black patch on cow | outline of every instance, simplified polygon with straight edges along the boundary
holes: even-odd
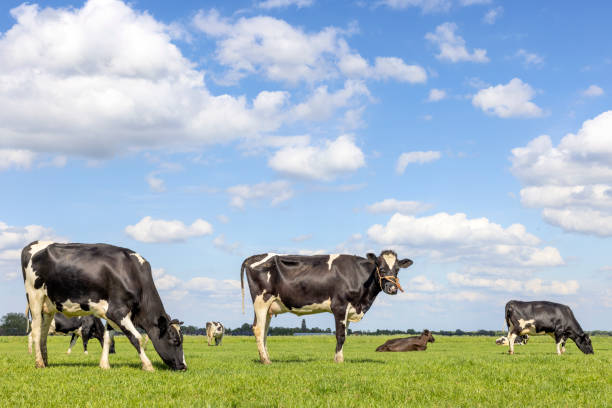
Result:
[[[90,309],[89,304],[87,303],[82,303],[81,302],[80,307],[83,311],[89,311]]]

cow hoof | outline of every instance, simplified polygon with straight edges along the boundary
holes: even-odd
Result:
[[[88,351],[84,351],[84,354],[88,355]]]
[[[71,353],[71,351],[69,350],[65,353],[68,355],[72,354]]]
[[[512,351],[507,352],[511,355],[512,355],[515,353]]]
[[[264,360],[261,360],[261,363],[265,365],[267,365],[271,364],[271,361],[268,359]]]
[[[143,363],[142,370],[144,371],[153,372],[155,371],[152,365],[148,364],[150,365],[144,365]]]
[[[45,362],[37,361],[35,363],[35,367],[38,368],[44,368],[46,367],[44,363]]]
[[[110,364],[108,363],[100,363],[100,368],[105,370],[109,370],[110,368]]]

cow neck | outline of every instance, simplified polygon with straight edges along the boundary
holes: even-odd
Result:
[[[365,303],[369,309],[370,305],[371,306],[375,299],[382,290],[378,282],[376,274],[377,269],[376,265],[375,265],[364,285],[365,289],[364,294],[360,300],[361,303]]]
[[[153,290],[147,291],[143,291],[140,304],[139,310],[137,314],[134,318],[134,323],[140,326],[148,332],[152,328],[157,326],[159,317],[163,316],[170,320],[164,308],[160,297],[155,287],[153,287]]]

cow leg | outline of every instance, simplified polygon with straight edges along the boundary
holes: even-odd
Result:
[[[120,321],[119,326],[131,343],[135,348],[138,353],[142,363],[142,369],[146,371],[154,371],[153,366],[149,359],[146,355],[144,348],[144,340],[142,336],[133,324],[131,320],[131,312],[128,312]]]
[[[54,317],[54,313],[43,313],[42,317],[41,332],[40,345],[40,349],[42,357],[44,364],[44,366],[48,366],[47,341],[49,330]]]
[[[256,297],[254,303],[255,318],[254,321],[253,330],[256,340],[261,362],[264,364],[271,364],[266,348],[266,332],[265,328],[268,317],[268,312],[272,302],[270,298],[267,302],[263,300],[263,294]]]
[[[115,323],[106,318],[107,322],[103,335],[103,344],[101,357],[99,366],[103,369],[110,369],[109,358],[109,354],[111,342],[111,338],[110,331],[113,330],[112,326],[119,327]]]
[[[87,334],[82,334],[82,339],[84,351],[84,354],[88,354],[87,345],[88,345],[89,337]]]
[[[565,342],[562,334],[559,334],[555,333],[554,337],[556,345],[556,350],[558,355],[560,355],[562,354],[561,347],[563,343]]]
[[[271,321],[272,316],[269,314],[268,314],[266,319],[266,323],[264,331],[264,346],[267,354],[269,355],[269,352],[267,346],[267,339],[269,328]]]
[[[28,350],[29,354],[32,354],[33,338],[31,330],[30,333],[28,335]]]
[[[513,328],[511,327],[510,326],[508,334],[509,350],[509,354],[514,354],[514,343],[515,339],[517,336],[518,335],[513,332]]]
[[[67,350],[66,354],[71,354],[71,351],[78,339],[78,334],[74,333],[72,333],[72,335],[68,350]]]
[[[336,350],[334,361],[337,363],[341,363],[344,361],[343,352],[343,345],[345,341],[347,333],[348,328],[347,311],[346,313],[346,306],[344,310],[334,310],[333,312],[335,320],[336,332],[336,337],[337,341]]]
[[[563,354],[565,353],[565,349],[566,339],[564,338],[562,339],[561,348],[561,353]]]
[[[31,326],[31,334],[34,347],[35,363],[35,367],[44,369],[45,365],[42,355],[41,348],[41,343],[43,319],[42,311],[43,295],[37,291],[28,294],[29,304],[32,319]],[[45,335],[47,335],[48,331],[45,331]]]
[[[212,342],[212,338],[211,336],[207,336],[207,338],[208,346],[212,346],[211,340]]]
[[[110,343],[109,353],[111,354],[115,354],[115,347],[114,334],[114,330],[109,331]],[[103,348],[103,342],[102,340],[101,345]]]

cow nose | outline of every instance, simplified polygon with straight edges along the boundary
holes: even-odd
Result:
[[[397,288],[396,286],[392,286],[390,289],[390,293],[394,294],[397,293]]]

